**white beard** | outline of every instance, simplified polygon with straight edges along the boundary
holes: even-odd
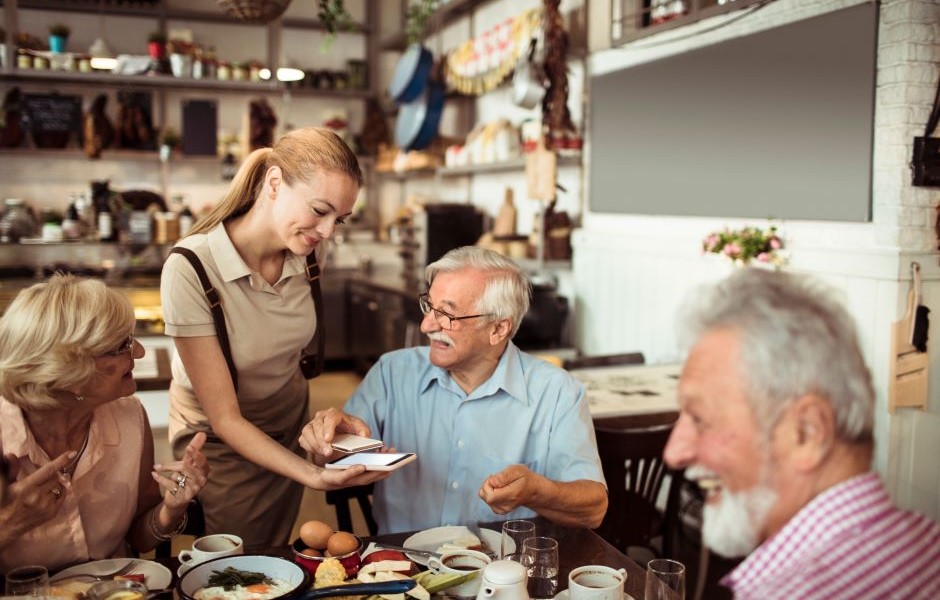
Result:
[[[706,544],[717,553],[726,557],[746,556],[760,544],[759,533],[766,521],[768,514],[777,501],[778,496],[776,492],[766,486],[758,486],[746,491],[733,493],[723,489],[720,501],[716,504],[706,504],[704,509],[703,524],[703,538]]]
[[[746,556],[760,544],[760,534],[771,510],[778,500],[778,494],[764,483],[746,490],[734,493],[722,487],[720,500],[716,503],[708,503],[704,504],[702,535],[704,543],[718,554],[727,557]],[[687,471],[687,476],[694,479],[704,475],[707,470],[695,465]]]

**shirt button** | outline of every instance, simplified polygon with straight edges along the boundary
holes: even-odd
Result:
[[[457,481],[453,481],[451,485],[452,487],[452,489],[458,489],[459,485]]]
[[[464,446],[464,441],[462,440],[458,440],[457,445],[458,448],[463,448]]]

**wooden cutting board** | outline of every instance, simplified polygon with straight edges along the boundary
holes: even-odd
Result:
[[[927,402],[928,374],[928,352],[919,353],[910,341],[915,308],[915,293],[913,287],[909,293],[906,314],[902,319],[894,322],[892,326],[892,346],[889,382],[889,411],[893,413],[896,408],[916,408],[925,409]]]

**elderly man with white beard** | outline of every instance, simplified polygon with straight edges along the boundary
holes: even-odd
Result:
[[[593,528],[599,526],[607,508],[607,493],[583,386],[565,371],[519,350],[511,341],[528,309],[530,285],[516,263],[488,249],[466,247],[453,250],[426,268],[429,291],[418,299],[424,316],[420,329],[430,338],[430,346],[394,351],[381,356],[345,407],[346,414],[335,409],[318,412],[302,433],[301,444],[321,462],[336,456],[330,445],[337,431],[381,438],[387,446],[417,453],[417,463],[403,468],[375,486],[374,513],[381,532],[397,532],[507,518],[526,518],[538,514],[560,524]]]
[[[739,600],[885,598],[940,598],[940,527],[928,518],[893,507],[879,476],[872,471],[874,390],[851,317],[826,289],[806,277],[745,268],[697,297],[685,328],[693,340],[679,383],[680,416],[665,450],[665,460],[672,468],[686,468],[686,477],[697,481],[706,494],[702,539],[713,551],[726,556],[747,556],[740,565],[722,580]]]

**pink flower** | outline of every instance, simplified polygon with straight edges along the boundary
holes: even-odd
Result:
[[[740,246],[735,242],[730,242],[723,248],[723,252],[730,257],[736,257],[740,254],[741,250]]]
[[[771,247],[772,248],[776,250],[776,249],[780,249],[782,247],[782,243],[780,239],[776,237],[772,237],[769,242]]]
[[[766,252],[760,252],[756,257],[756,261],[767,263],[765,262],[770,262],[770,255]]]

